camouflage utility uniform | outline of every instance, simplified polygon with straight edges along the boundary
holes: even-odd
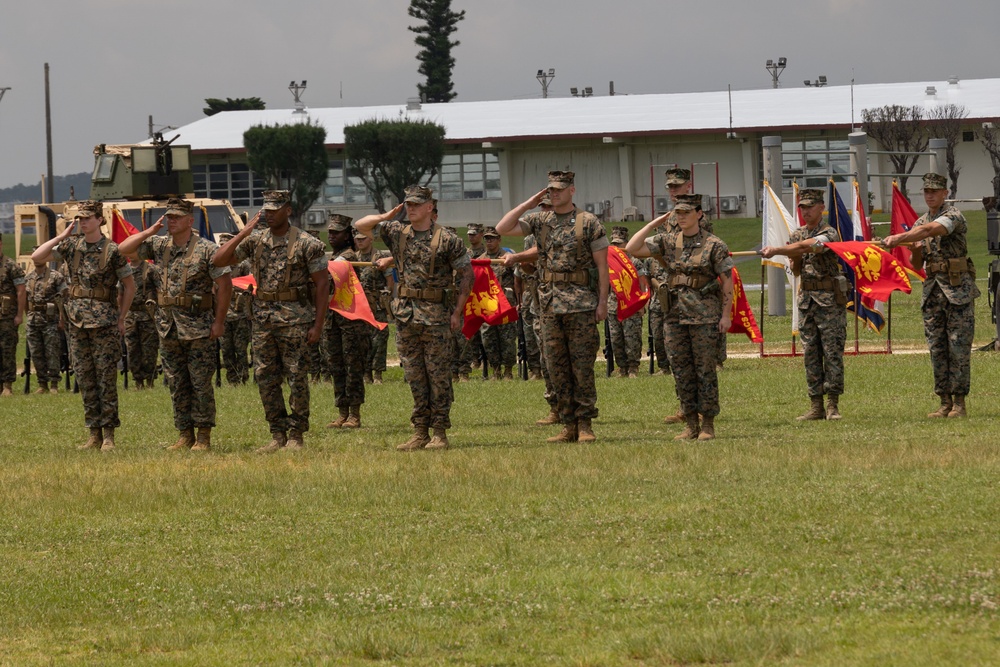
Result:
[[[376,321],[389,323],[390,319],[388,308],[390,296],[388,278],[392,273],[392,268],[381,272],[374,265],[359,268],[357,275]],[[389,327],[382,329],[370,326],[371,340],[366,372],[375,373],[377,377],[387,369],[387,345],[389,334]],[[367,254],[356,251],[357,261],[373,263],[384,258],[390,257],[390,253],[386,250],[372,248]]]
[[[27,318],[26,337],[32,363],[40,383],[51,383],[54,388],[58,384],[61,373],[62,342],[59,333],[60,310],[68,289],[65,279],[61,273],[46,267],[28,274],[26,284]]]
[[[139,388],[146,384],[151,387],[155,376],[159,342],[154,323],[149,311],[155,309],[156,291],[155,270],[146,262],[142,262],[132,268],[136,291],[125,321],[125,339],[130,372]]]
[[[520,307],[518,312],[523,326],[525,338],[528,370],[532,377],[542,376],[547,378],[547,370],[544,366],[541,354],[540,331],[541,323],[539,314],[538,297],[538,277],[537,266],[533,263],[518,263],[515,268],[515,276],[521,280],[522,290],[520,297]],[[524,238],[524,250],[534,247],[534,238],[531,234]]]
[[[18,311],[17,286],[27,284],[23,269],[12,260],[0,254],[0,385],[13,384],[17,375],[16,366],[16,358],[19,335],[15,321]]]
[[[329,359],[335,394],[335,404],[341,411],[352,408],[357,409],[365,402],[364,378],[370,354],[372,325],[365,321],[348,319],[332,308],[327,314],[324,324],[324,336],[325,354]],[[335,259],[350,262],[361,261],[354,250],[348,249],[339,253]]]
[[[480,330],[488,361],[492,369],[494,379],[506,378],[513,379],[511,375],[512,369],[517,362],[517,321],[498,325],[486,325]],[[494,271],[497,279],[507,296],[509,301],[513,302],[514,268],[495,264]],[[495,254],[486,253],[485,258],[492,259],[498,259],[505,254],[502,249]]]
[[[251,338],[251,305],[253,297],[250,289],[244,289],[234,286],[233,292],[226,318],[225,333],[220,340],[223,364],[226,370],[226,380],[229,385],[245,384],[249,379],[249,369],[247,352]],[[250,260],[245,260],[231,268],[233,278],[243,277],[251,274]]]
[[[71,236],[58,243],[52,254],[53,261],[66,260],[68,267],[70,288],[66,308],[68,323],[68,340],[74,372],[83,400],[86,427],[93,429],[117,428],[120,424],[118,410],[117,367],[121,354],[121,340],[117,326],[119,315],[117,300],[117,285],[120,280],[132,275],[132,268],[111,239],[103,238],[95,243],[89,243],[82,237]]]
[[[229,267],[214,267],[212,258],[218,246],[192,232],[188,243],[183,246],[175,245],[172,238],[167,236],[154,236],[143,241],[136,251],[140,259],[153,260],[160,275],[155,324],[159,338],[163,369],[170,388],[175,428],[180,431],[215,427],[216,413],[213,380],[217,362],[217,343],[209,338],[215,315],[213,292],[215,280],[230,273]]]
[[[650,258],[638,260],[643,263],[649,277],[652,296],[648,304],[648,328],[652,341],[652,348],[650,354],[655,356],[655,365],[661,371],[670,373],[670,363],[667,355],[665,343],[666,334],[664,314],[659,300],[656,296],[657,290],[667,282],[667,272],[659,262]]]

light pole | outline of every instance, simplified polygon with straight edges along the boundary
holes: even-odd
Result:
[[[817,80],[813,81],[808,80],[804,80],[804,85],[808,87],[823,87],[827,85],[827,77],[824,75],[820,75]]]
[[[787,59],[784,57],[779,57],[776,63],[773,59],[767,59],[765,67],[771,74],[772,78],[772,87],[776,89],[779,87],[779,77],[784,70],[787,64]]]
[[[554,68],[550,68],[547,72],[541,69],[537,70],[536,78],[540,83],[542,87],[542,96],[544,100],[548,97],[548,84],[555,76],[555,72]]]
[[[306,80],[302,80],[301,83],[297,83],[294,80],[290,82],[288,89],[293,94],[295,105],[295,113],[305,113],[305,109],[304,104],[301,100],[301,95],[307,86]]]

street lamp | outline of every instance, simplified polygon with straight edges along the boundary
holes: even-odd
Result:
[[[776,89],[779,87],[779,77],[784,70],[787,64],[787,59],[784,57],[779,57],[776,63],[773,59],[767,59],[765,67],[771,74],[772,78],[772,87]]]
[[[542,95],[543,99],[548,98],[548,87],[549,83],[555,76],[555,72],[554,68],[549,68],[547,72],[541,69],[537,70],[536,78],[540,83],[542,87]]]

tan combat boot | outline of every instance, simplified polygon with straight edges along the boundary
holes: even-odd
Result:
[[[375,371],[372,383],[374,385],[383,385],[382,371]],[[465,380],[466,381],[469,379],[466,373]],[[460,382],[461,380],[461,374],[460,376]]]
[[[439,450],[448,449],[449,445],[446,433],[446,429],[442,428],[433,428],[433,436],[425,446],[425,450]]]
[[[267,454],[276,452],[285,447],[287,440],[285,432],[279,431],[276,432],[272,432],[272,439],[268,444],[261,447],[256,450],[256,453]]]
[[[953,405],[947,416],[951,418],[956,417],[966,417],[967,415],[965,401],[966,396],[954,395]]]
[[[560,423],[560,418],[558,412],[555,408],[551,408],[549,414],[545,417],[541,419],[536,421],[536,425],[543,426],[554,425]]]
[[[824,406],[823,395],[810,397],[811,403],[811,408],[805,413],[797,417],[796,420],[800,421],[813,420],[824,420],[826,417]]]
[[[505,366],[504,368],[503,379],[508,380],[514,380],[513,373],[513,366]]]
[[[674,437],[674,440],[681,440],[698,439],[700,432],[699,417],[698,413],[692,413],[694,414],[685,416],[686,428],[681,433]]]
[[[211,447],[211,427],[200,427],[197,432],[197,438],[195,444],[191,447],[191,451],[210,451]]]
[[[577,427],[577,441],[583,443],[595,442],[597,439],[592,429],[592,423],[590,419],[579,419]]]
[[[948,417],[953,407],[952,395],[941,395],[940,398],[941,403],[939,408],[935,411],[928,414],[927,418],[941,418]]]
[[[2,393],[0,391],[0,396],[8,397],[13,395],[12,387],[12,383],[3,383]]]
[[[49,394],[57,394],[59,393],[58,386],[58,382],[54,382],[50,384]]]
[[[103,453],[112,452],[115,448],[115,427],[104,427],[103,432],[104,438],[100,450]]]
[[[39,381],[39,388],[33,393],[38,394],[43,394],[48,393],[48,385],[47,381]]]
[[[195,443],[195,434],[193,428],[188,428],[180,431],[178,440],[172,445],[165,448],[169,451],[177,451],[189,449],[193,447]]]
[[[546,442],[551,443],[561,443],[576,442],[578,438],[577,423],[573,423],[571,424],[564,424],[561,432],[555,436],[546,439]]]
[[[670,424],[685,423],[686,419],[685,415],[680,407],[679,407],[676,413],[672,415],[669,415],[663,419],[663,423]]]
[[[828,420],[838,420],[842,418],[839,412],[839,395],[828,395],[825,417]]]
[[[703,416],[699,434],[696,438],[700,441],[706,441],[715,439],[714,422],[714,416]]]
[[[287,435],[287,440],[285,446],[285,451],[294,450],[302,450],[304,447],[304,439],[302,431],[290,429]]]
[[[543,376],[541,372],[537,370],[532,370],[529,374],[529,380],[544,380]]]
[[[492,372],[491,379],[495,381],[499,381],[503,379],[503,375],[500,366],[492,367]]]
[[[405,442],[395,447],[399,451],[413,451],[424,448],[428,444],[430,440],[428,433],[428,427],[424,426],[415,426],[413,435]]]
[[[463,372],[459,374],[459,382],[461,383],[465,383],[470,381],[469,373]]]
[[[637,378],[638,376],[637,369],[630,369],[628,373],[628,377],[631,378]]]
[[[326,426],[326,428],[342,428],[345,424],[348,419],[349,415],[349,408],[345,407],[341,407],[339,410],[339,418],[330,422]]]
[[[90,428],[90,435],[87,441],[82,445],[78,446],[78,450],[99,449],[103,441],[103,434],[101,428]]]
[[[372,370],[367,370],[369,371],[365,371],[363,379],[364,384],[373,384],[374,380]]]
[[[360,406],[351,406],[349,409],[349,415],[343,424],[343,428],[361,428]]]

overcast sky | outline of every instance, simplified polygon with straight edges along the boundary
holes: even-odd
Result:
[[[167,2],[148,0],[11,0],[0,13],[0,87],[10,87],[0,102],[0,187],[35,182],[45,170],[44,63],[50,64],[55,174],[92,170],[92,146],[101,143],[132,143],[146,139],[149,114],[157,126],[186,124],[201,118],[205,97],[261,97],[269,108],[291,108],[290,80],[308,80],[303,99],[309,107],[397,104],[415,95],[419,77],[407,0],[174,0]],[[608,94],[610,80],[619,94],[766,88],[772,83],[764,61],[785,56],[789,63],[781,78],[782,87],[798,87],[822,74],[833,84],[944,80],[951,74],[963,79],[1000,77],[1000,2],[996,0],[909,1],[895,0],[706,0],[684,3],[655,0],[496,0],[492,2],[453,0],[453,10],[467,10],[456,34],[454,81],[458,101],[541,97],[537,69],[556,69],[549,96],[569,96],[569,87],[593,86],[595,96]]]

